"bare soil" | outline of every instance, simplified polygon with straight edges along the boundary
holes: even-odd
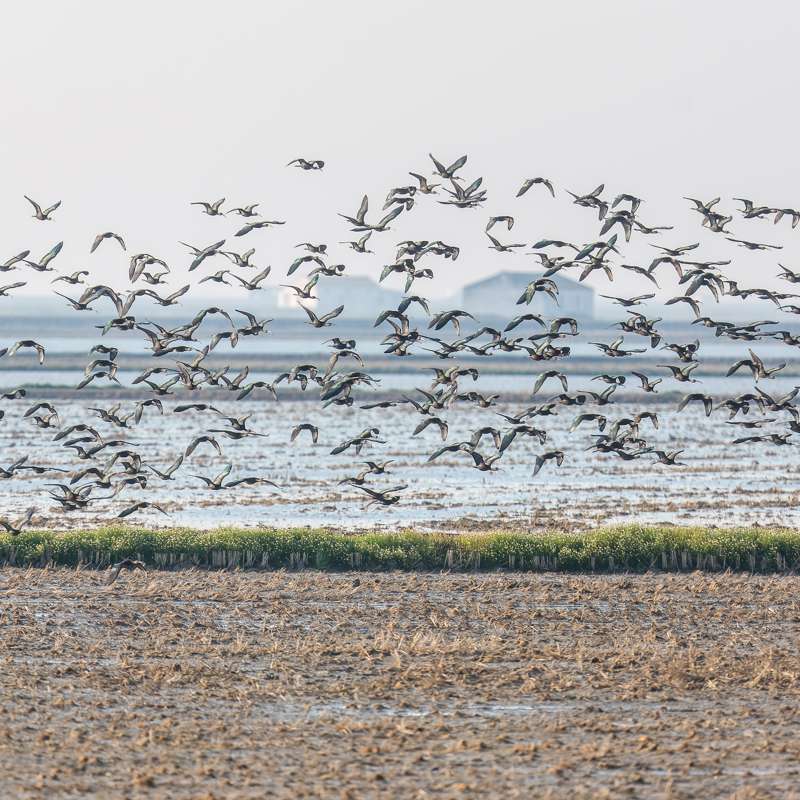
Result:
[[[800,578],[691,575],[604,576],[263,573],[124,573],[109,587],[103,574],[87,570],[0,570],[0,796],[20,798],[305,798],[546,797],[781,798],[800,797]]]

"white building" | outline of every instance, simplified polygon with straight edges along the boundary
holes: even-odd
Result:
[[[558,303],[542,292],[537,292],[529,305],[516,303],[530,282],[543,277],[540,272],[525,272],[503,271],[484,279],[465,285],[462,292],[463,308],[480,318],[493,317],[508,319],[521,313],[530,312],[550,316],[570,316],[583,321],[591,321],[594,316],[594,289],[558,274],[551,276],[558,289]]]
[[[302,300],[303,305],[313,308],[318,307],[324,311],[329,311],[341,305],[345,306],[344,317],[348,319],[374,319],[381,311],[392,308],[396,308],[403,296],[400,292],[384,288],[369,277],[361,276],[343,276],[339,277],[323,277],[314,289],[314,293],[320,300]],[[299,299],[291,289],[279,288],[277,294],[277,305],[279,310],[291,313],[297,308]]]

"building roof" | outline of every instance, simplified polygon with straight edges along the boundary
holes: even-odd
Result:
[[[494,274],[486,278],[467,284],[463,287],[464,291],[488,288],[494,285],[500,285],[516,289],[523,290],[530,282],[543,277],[543,272],[505,270]],[[559,289],[584,292],[594,295],[594,291],[591,287],[560,275],[556,274],[549,277]]]

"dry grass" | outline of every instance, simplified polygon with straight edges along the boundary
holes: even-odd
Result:
[[[800,783],[800,602],[800,578],[724,574],[609,576],[276,572],[224,572],[126,573],[110,588],[96,571],[6,568],[0,572],[0,651],[4,661],[0,734],[0,796],[61,798],[82,796],[200,798],[333,797],[790,797]]]

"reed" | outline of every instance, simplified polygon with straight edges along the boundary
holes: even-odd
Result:
[[[102,567],[131,556],[151,566],[170,569],[188,565],[206,568],[355,570],[480,571],[500,570],[577,572],[706,571],[792,572],[800,568],[800,531],[776,528],[717,528],[628,525],[581,532],[449,534],[410,531],[350,533],[318,529],[231,529],[199,530],[187,529],[153,530],[128,525],[71,531],[27,531],[18,536],[0,535],[0,563],[11,566],[57,565]]]

